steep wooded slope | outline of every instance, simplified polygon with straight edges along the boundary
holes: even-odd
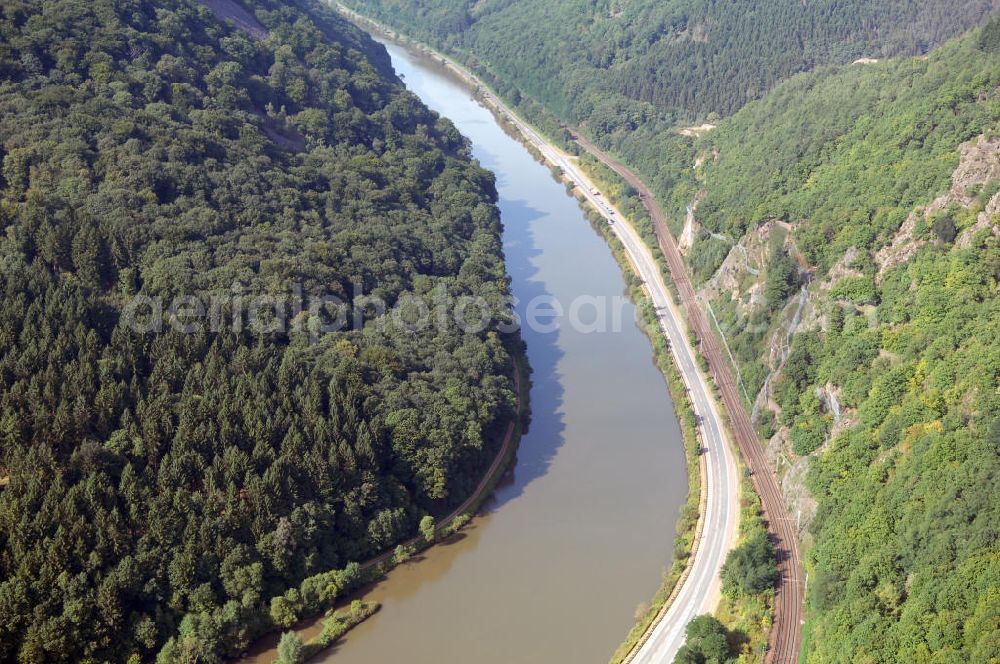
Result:
[[[785,483],[790,496],[798,495],[801,469],[816,509],[800,498],[809,541],[808,662],[993,661],[1000,641],[1000,555],[996,527],[1000,506],[994,487],[1000,475],[1000,296],[1000,196],[1000,65],[996,24],[934,51],[929,57],[842,68],[797,77],[735,115],[696,145],[706,159],[698,173],[704,196],[696,214],[701,227],[690,256],[697,272],[707,277],[728,253],[730,265],[746,265],[745,248],[763,247],[749,269],[735,269],[712,299],[752,396],[762,387],[766,373],[776,371],[757,404],[776,456],[793,461]],[[774,352],[795,320],[800,321],[787,358]]]
[[[376,295],[390,304],[432,292],[485,297],[502,317],[508,308],[493,177],[470,161],[468,146],[450,123],[430,112],[393,77],[385,50],[316,2],[244,2],[265,29],[245,32],[227,24],[195,0],[152,3],[135,0],[11,0],[0,11],[0,427],[0,661],[149,660],[169,641],[162,660],[211,661],[244,648],[252,634],[331,601],[341,577],[299,587],[304,579],[370,556],[415,533],[421,516],[457,503],[475,486],[513,412],[509,352],[496,334],[435,326],[414,332],[368,308],[362,329],[322,334],[318,328],[335,313],[309,312],[310,297]],[[126,314],[136,298],[163,298],[164,320],[160,333],[137,332]],[[260,295],[266,310],[285,307],[285,324],[251,326],[248,313]],[[191,321],[192,303],[175,297],[195,297],[210,313]],[[222,303],[212,325],[211,297]]]

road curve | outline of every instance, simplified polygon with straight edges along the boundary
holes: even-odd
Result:
[[[633,226],[608,202],[596,194],[591,182],[563,152],[539,140],[535,133],[515,119],[515,123],[546,157],[562,169],[565,175],[582,189],[586,197],[605,218],[613,222],[611,227],[643,281],[645,288],[655,307],[661,328],[669,340],[675,363],[688,389],[693,408],[698,416],[706,471],[707,501],[694,558],[672,601],[644,637],[640,648],[632,653],[628,660],[634,664],[670,663],[684,642],[686,625],[697,615],[714,612],[720,597],[720,570],[736,539],[739,515],[739,473],[720,413],[706,377],[701,371],[690,343],[683,317],[673,301],[654,257]]]
[[[631,171],[582,137],[574,136],[581,146],[621,176],[638,192],[653,222],[658,242],[687,315],[687,320],[699,341],[700,348],[722,397],[741,454],[748,468],[753,471],[752,479],[761,501],[765,520],[776,547],[780,577],[775,596],[775,616],[769,636],[769,646],[765,664],[793,664],[798,662],[801,646],[805,588],[804,573],[795,526],[789,514],[776,477],[744,405],[730,367],[699,303],[674,239],[667,226],[665,216],[648,187]]]

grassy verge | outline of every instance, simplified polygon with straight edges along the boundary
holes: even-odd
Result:
[[[303,655],[305,659],[309,659],[335,644],[340,638],[353,628],[366,620],[377,612],[382,607],[378,603],[355,600],[348,610],[341,610],[334,613],[323,621],[323,629],[319,636],[305,644]]]
[[[675,304],[681,306],[679,293],[666,265],[666,260],[659,245],[651,218],[638,195],[621,176],[589,154],[584,154],[578,162],[581,169],[594,183],[613,205],[625,215],[636,230],[652,254]]]
[[[802,662],[806,661],[806,657],[810,650],[813,634],[813,630],[815,627],[815,620],[814,616],[808,616],[808,606],[807,609],[807,617],[803,626],[802,646],[801,647],[798,661]]]
[[[744,594],[731,591],[724,585],[722,599],[715,615],[726,628],[729,636],[730,652],[738,656],[741,663],[763,662],[768,647],[768,634],[773,620],[774,588],[755,594]],[[745,475],[741,488],[740,545],[755,531],[766,530],[761,511],[761,502],[750,481]]]

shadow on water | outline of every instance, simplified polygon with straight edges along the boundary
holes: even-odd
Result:
[[[530,427],[522,437],[515,458],[491,497],[482,504],[479,517],[467,529],[440,542],[432,549],[411,559],[388,576],[345,600],[344,607],[354,598],[368,596],[385,584],[392,584],[393,602],[398,603],[418,594],[424,586],[432,585],[448,574],[457,560],[475,551],[484,532],[488,529],[492,514],[507,504],[519,498],[532,483],[546,475],[559,449],[565,442],[565,424],[562,412],[564,393],[558,370],[559,363],[565,354],[560,344],[560,332],[541,333],[524,328],[521,333],[527,345],[531,377],[529,404],[531,411]],[[499,204],[504,225],[504,249],[513,292],[519,303],[515,308],[519,317],[524,320],[526,303],[537,297],[553,295],[538,276],[538,269],[533,260],[544,252],[538,245],[533,224],[542,221],[547,215],[524,202],[501,198]],[[337,661],[336,656],[349,642],[339,641],[316,659]],[[408,583],[393,583],[393,575],[407,574]],[[491,168],[484,154],[479,154],[484,167]]]
[[[528,361],[531,371],[531,389],[529,398],[530,426],[523,436],[514,459],[492,496],[483,503],[481,512],[492,511],[519,497],[531,482],[545,475],[558,450],[565,442],[565,424],[560,413],[563,404],[564,388],[558,374],[558,364],[565,354],[559,343],[559,333],[539,333],[524,326],[526,304],[536,298],[553,295],[539,276],[538,260],[545,253],[538,241],[537,224],[545,219],[549,214],[531,206],[527,201],[508,198],[503,194],[511,185],[502,158],[479,143],[474,155],[482,167],[495,174],[503,229],[503,246],[507,271],[511,278],[511,287],[517,302],[515,310],[522,323],[521,335],[527,346]]]
[[[385,578],[363,587],[338,603],[337,609],[347,607],[353,599],[364,598],[391,582],[393,576],[420,567],[420,574],[411,576],[410,583],[392,585],[394,601],[401,601],[418,593],[423,586],[433,584],[448,574],[458,557],[474,552],[491,514],[522,495],[529,485],[546,474],[558,450],[565,442],[565,424],[561,413],[564,391],[558,372],[558,366],[565,353],[559,345],[560,333],[540,333],[524,328],[521,333],[527,345],[528,362],[531,369],[530,410],[530,426],[521,439],[516,455],[491,496],[483,502],[478,519],[469,527],[437,543],[434,548],[410,559]],[[503,241],[507,268],[512,280],[512,290],[519,304],[514,309],[524,321],[526,303],[537,297],[551,295],[544,282],[537,278],[538,270],[534,260],[542,255],[543,249],[538,246],[533,225],[546,217],[545,213],[533,208],[523,201],[500,199],[499,205],[504,226]],[[271,661],[281,634],[272,633],[255,642],[243,664]],[[307,640],[316,637],[322,629],[322,617],[303,620],[293,628]],[[337,642],[317,659],[325,659],[337,653],[344,643]],[[478,155],[485,168],[491,168],[489,155],[482,153]],[[434,558],[433,564],[427,564],[429,556]],[[370,620],[378,621],[378,614]]]
[[[532,371],[529,403],[531,411],[530,428],[522,440],[508,477],[484,506],[484,510],[494,510],[519,497],[531,482],[545,475],[558,450],[565,442],[565,425],[561,412],[564,394],[564,389],[558,373],[558,365],[565,353],[559,344],[560,333],[540,333],[522,326],[522,335],[527,345],[529,362]],[[504,228],[504,246],[508,271],[512,278],[512,287],[518,303],[515,308],[523,324],[526,304],[535,298],[552,295],[543,281],[537,278],[538,269],[533,260],[544,252],[537,244],[533,224],[547,216],[522,201],[501,198],[500,205]]]

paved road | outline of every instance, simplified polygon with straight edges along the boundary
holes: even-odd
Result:
[[[701,352],[706,359],[727,411],[735,438],[745,463],[753,472],[753,483],[761,500],[763,513],[776,547],[780,577],[775,596],[775,616],[769,635],[769,646],[765,664],[793,664],[798,662],[801,646],[805,588],[803,568],[794,521],[789,516],[779,484],[748,414],[729,365],[701,307],[675,241],[666,224],[666,217],[647,186],[631,171],[582,137],[576,137],[579,144],[620,175],[638,191],[654,225],[659,246],[664,256],[686,313],[686,319],[698,339]]]
[[[734,542],[739,518],[739,474],[716,404],[705,377],[698,367],[681,315],[676,309],[649,250],[630,225],[617,221],[614,228],[645,282],[647,290],[657,309],[660,324],[670,341],[676,363],[688,387],[695,412],[699,415],[702,438],[706,455],[707,501],[701,533],[693,564],[678,594],[644,643],[631,660],[635,663],[672,662],[677,651],[684,642],[684,630],[689,621],[699,614],[713,612],[719,601],[719,572]]]
[[[691,347],[683,317],[674,304],[653,256],[632,225],[602,197],[595,195],[590,182],[567,157],[546,146],[543,150],[547,157],[552,157],[568,177],[579,184],[590,200],[606,218],[614,220],[612,228],[644,282],[648,293],[655,306],[661,327],[669,340],[675,362],[688,389],[695,412],[699,416],[706,466],[707,502],[694,560],[673,601],[630,661],[636,664],[671,662],[685,639],[685,626],[697,615],[714,612],[720,597],[719,573],[729,551],[735,542],[739,516],[739,473],[708,381],[699,368],[694,351]]]

